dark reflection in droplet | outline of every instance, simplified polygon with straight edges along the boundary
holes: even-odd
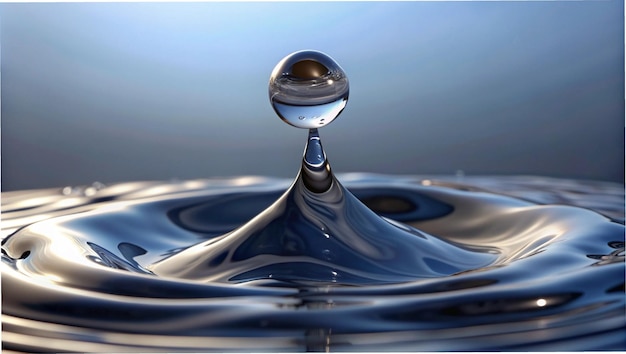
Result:
[[[291,73],[295,78],[306,79],[315,79],[320,78],[329,73],[329,69],[321,63],[314,60],[307,59],[296,62],[292,65],[291,69]]]

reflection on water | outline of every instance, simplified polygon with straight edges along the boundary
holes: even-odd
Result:
[[[357,197],[352,201],[339,184],[336,197],[348,206],[344,215],[330,204],[317,204],[295,199],[288,191],[302,187],[288,180],[252,177],[187,181],[128,183],[2,193],[2,311],[4,349],[31,351],[291,351],[582,350],[625,349],[623,185],[530,177],[411,177],[352,174],[340,176],[344,186]],[[280,199],[268,213],[276,216],[255,231],[232,231]],[[360,216],[357,198],[387,221],[384,227]],[[341,234],[345,223],[352,223],[361,236]],[[324,224],[311,224],[323,214]],[[281,240],[272,239],[273,234],[283,235]]]

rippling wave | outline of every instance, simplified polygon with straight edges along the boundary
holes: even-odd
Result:
[[[255,177],[162,182],[139,182],[2,193],[2,297],[3,347],[21,351],[271,351],[606,350],[625,349],[624,189],[622,185],[532,177],[425,177],[348,174],[340,178],[348,192],[339,188],[336,197],[345,208],[333,209],[332,204],[298,200],[298,181]],[[383,218],[384,224],[373,223],[358,213],[361,203]],[[256,230],[240,226],[257,216]],[[346,235],[346,223],[361,236]],[[265,225],[262,221],[271,213],[277,216]],[[295,204],[300,213],[288,213]]]

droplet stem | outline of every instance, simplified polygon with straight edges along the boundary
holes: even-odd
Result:
[[[331,187],[333,178],[332,177],[331,169],[322,146],[317,127],[309,130],[308,140],[304,151],[301,171],[304,184],[309,191],[316,193],[322,193],[328,191]]]

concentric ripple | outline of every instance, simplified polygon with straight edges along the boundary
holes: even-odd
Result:
[[[301,240],[288,238],[276,244],[261,233],[245,232],[258,238],[247,246],[238,238],[236,229],[301,186],[288,180],[252,177],[211,180],[130,183],[2,193],[2,315],[4,349],[26,351],[128,352],[133,351],[316,351],[585,350],[626,349],[625,330],[623,186],[604,183],[522,177],[429,178],[353,174],[340,176],[343,184],[355,197],[346,210],[361,202],[388,221],[387,226],[414,236],[402,241],[403,249],[376,230],[377,238],[343,238],[335,232],[346,219],[366,231],[370,227],[349,213],[315,229],[329,229]],[[332,206],[285,200],[286,205],[298,204],[304,212],[328,213]],[[307,218],[287,221],[310,230]]]

